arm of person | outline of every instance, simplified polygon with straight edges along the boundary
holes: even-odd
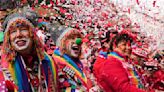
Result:
[[[102,75],[105,80],[106,84],[110,85],[108,86],[112,88],[114,92],[146,92],[143,90],[139,89],[136,87],[130,84],[130,79],[129,81],[128,75],[125,69],[123,68],[122,63],[116,60],[107,60],[107,62],[105,62],[103,66]]]

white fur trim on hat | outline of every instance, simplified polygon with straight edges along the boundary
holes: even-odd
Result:
[[[5,30],[5,33],[8,31],[12,23],[19,19],[22,20],[26,21],[26,22],[30,27],[34,28],[34,26],[29,20],[24,17],[20,16],[16,17],[15,17],[9,20],[7,24],[7,26]]]
[[[68,29],[64,30],[64,32],[62,32],[60,36],[58,38],[56,42],[56,45],[59,46],[60,46],[60,42],[61,40],[65,35],[65,34],[71,30],[73,29],[71,28],[66,28]],[[61,28],[63,27],[59,27],[59,31],[60,29]]]

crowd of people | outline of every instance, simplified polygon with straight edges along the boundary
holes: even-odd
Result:
[[[25,0],[20,1],[5,3],[9,0],[2,0],[0,3],[0,72],[0,91],[5,92],[72,92],[164,92],[164,49],[156,49],[150,50],[148,43],[150,39],[145,39],[149,37],[139,32],[137,24],[133,24],[126,14],[119,15],[119,9],[112,3],[110,3],[105,0],[96,0],[95,2],[87,0],[86,1],[74,0],[60,0],[62,1],[54,0],[35,0],[37,1]],[[104,6],[108,6],[108,8],[101,8]],[[42,7],[40,11],[37,7]],[[43,15],[42,11],[47,11]],[[83,6],[84,10],[80,10]],[[55,11],[51,14],[52,10]],[[81,7],[75,6],[80,5]],[[90,14],[89,12],[94,12]]]

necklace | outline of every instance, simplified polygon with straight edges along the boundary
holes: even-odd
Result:
[[[47,88],[46,81],[45,82],[44,78],[41,77],[41,67],[42,63],[40,62],[35,61],[34,63],[34,67],[33,65],[32,69],[26,66],[26,65],[22,56],[21,55],[21,59],[22,63],[27,75],[29,84],[30,84],[32,91],[32,92],[36,92],[34,91],[38,92],[42,92],[42,90],[43,90],[41,86],[43,85],[41,84],[45,84],[45,88]],[[43,81],[45,83],[42,83],[42,79]]]

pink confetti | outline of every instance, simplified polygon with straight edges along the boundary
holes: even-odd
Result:
[[[61,7],[60,8],[60,12],[64,14],[66,13],[66,10]]]
[[[39,23],[43,21],[43,19],[38,19],[38,21]]]
[[[60,4],[59,3],[58,0],[56,0],[56,5]]]
[[[89,41],[86,37],[85,39],[84,37],[83,42],[88,42]]]
[[[70,13],[68,16],[67,14],[67,19],[72,19],[73,17]]]
[[[71,0],[71,1],[75,6],[76,2],[75,0]]]
[[[104,17],[107,17],[109,15],[105,12],[103,12],[100,14]]]
[[[66,0],[61,0],[61,3],[64,3],[65,1]]]
[[[76,26],[77,29],[79,26],[79,24],[77,22],[75,26]]]
[[[136,1],[139,6],[139,0],[136,0]]]
[[[128,12],[130,15],[130,8],[128,8]]]
[[[104,33],[101,31],[100,30],[98,34],[101,35]]]
[[[153,7],[155,7],[156,1],[153,1]]]

